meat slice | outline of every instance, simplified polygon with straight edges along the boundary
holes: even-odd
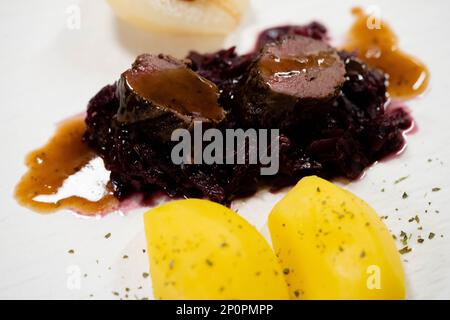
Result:
[[[282,128],[296,123],[299,117],[303,117],[310,111],[310,107],[320,108],[336,98],[345,81],[345,67],[336,50],[324,42],[303,36],[290,36],[280,41],[267,44],[263,49],[251,68],[240,95],[241,100],[240,107],[240,112],[244,122],[249,126],[258,126],[276,128]]]
[[[186,66],[184,62],[168,56],[144,54],[138,57],[131,68],[122,74],[117,86],[116,94],[119,100],[119,107],[116,119],[120,124],[132,125],[144,122],[147,130],[153,132],[153,136],[158,140],[169,140],[174,129],[181,128],[191,129],[195,120],[211,124],[218,124],[225,118],[225,112],[218,102],[219,91],[216,85],[210,81],[200,76]]]

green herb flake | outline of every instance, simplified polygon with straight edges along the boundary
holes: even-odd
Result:
[[[399,250],[399,253],[403,255],[404,254],[406,254],[412,251],[412,249],[407,246],[403,247],[403,248]]]
[[[408,235],[403,231],[401,231],[400,234],[400,240],[403,245],[406,246],[408,239]]]
[[[409,196],[405,191],[402,196],[402,199],[407,199]]]
[[[409,178],[409,176],[405,176],[403,177],[402,177],[394,181],[394,184],[398,184]]]
[[[142,274],[143,278],[148,278],[149,277],[149,273],[145,272]]]
[[[71,249],[69,250],[68,251],[69,254],[73,254],[76,252],[72,249]]]
[[[111,237],[111,233],[107,233],[104,237],[105,239],[109,239]]]
[[[430,240],[434,238],[435,237],[435,233],[431,232],[430,233],[428,237],[429,240],[430,238]]]
[[[442,189],[438,187],[434,187],[433,189],[432,187],[432,192],[437,192],[441,190]]]

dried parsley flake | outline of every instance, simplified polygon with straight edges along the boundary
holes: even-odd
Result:
[[[404,254],[406,254],[412,251],[412,249],[407,246],[405,246],[405,247],[399,250],[399,253],[403,255]]]
[[[394,184],[396,184],[400,183],[405,180],[409,178],[409,176],[405,176],[400,178],[396,180],[395,180]]]

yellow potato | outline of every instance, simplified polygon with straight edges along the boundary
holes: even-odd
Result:
[[[405,280],[400,257],[391,234],[373,209],[362,200],[349,192],[317,177],[308,177],[303,179],[275,206],[269,217],[269,227],[274,248],[281,264],[293,299],[405,299]]]
[[[199,0],[191,1],[169,0],[108,0],[115,13],[122,19],[135,26],[150,31],[161,31],[185,34],[226,34],[232,31],[238,24],[242,15],[249,5],[249,0]]]
[[[236,213],[226,207],[209,201],[192,199],[172,202],[146,212],[144,219],[147,239],[151,273],[155,297],[160,299],[289,299],[289,293],[281,269],[271,248],[258,231]]]

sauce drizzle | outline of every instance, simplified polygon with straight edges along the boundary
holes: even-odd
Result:
[[[119,203],[107,186],[103,197],[97,201],[93,201],[74,195],[52,202],[43,202],[35,199],[40,196],[56,195],[58,191],[69,177],[75,174],[84,168],[90,161],[96,157],[95,153],[82,141],[82,137],[85,131],[85,124],[83,118],[75,118],[63,122],[58,128],[54,135],[45,146],[30,153],[26,158],[25,162],[28,168],[28,172],[24,175],[18,184],[15,191],[15,197],[20,204],[40,213],[51,213],[63,209],[71,209],[84,215],[95,215],[101,213],[112,211],[117,207]]]
[[[358,57],[371,66],[381,69],[389,75],[389,85],[388,90],[391,96],[395,98],[405,99],[412,98],[419,95],[425,91],[428,85],[430,75],[428,70],[424,64],[416,58],[408,54],[401,51],[398,47],[398,39],[388,24],[383,21],[379,21],[378,24],[369,27],[369,23],[375,18],[366,14],[361,8],[357,7],[352,9],[352,14],[357,18],[350,30],[347,42],[344,46],[345,50],[358,52]]]
[[[137,72],[129,71],[124,74],[128,84],[138,95],[159,106],[168,107],[184,115],[194,115],[220,122],[223,118],[223,109],[218,105],[219,91],[215,84],[201,77],[191,70],[185,67],[149,72]]]
[[[286,56],[279,57],[277,56],[271,56],[263,58],[260,63],[261,67],[263,73],[269,76],[280,77],[288,77],[297,75],[302,73],[306,73],[308,69],[317,68],[326,68],[331,66],[335,61],[334,57],[330,54],[325,53],[321,53],[317,55],[311,55],[302,57]]]

